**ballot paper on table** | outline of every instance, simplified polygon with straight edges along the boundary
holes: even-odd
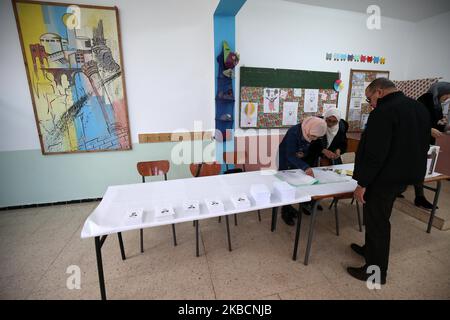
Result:
[[[255,185],[251,185],[250,191],[251,195],[255,202],[257,206],[262,205],[266,205],[270,203],[271,192],[267,186],[263,184],[253,184]]]
[[[185,201],[183,204],[183,210],[185,214],[192,215],[196,215],[200,214],[200,205],[199,201],[195,201],[193,200],[191,201]]]
[[[218,199],[206,199],[205,202],[209,213],[212,214],[224,213],[225,209],[224,210],[224,205],[222,201]]]
[[[142,208],[137,208],[133,209],[130,209],[126,211],[125,222],[127,224],[133,225],[135,224],[139,224],[143,223],[143,217],[144,209]]]
[[[315,184],[319,181],[318,180],[310,176],[306,175],[306,174],[303,170],[297,169],[299,170],[292,170],[282,171],[278,172],[275,176],[281,180],[286,182],[291,185],[296,187],[299,186],[310,185]]]
[[[296,193],[296,188],[284,181],[275,181],[273,184],[274,188],[274,192],[277,197],[283,202],[288,201],[292,201],[295,199]]]
[[[155,218],[157,219],[161,219],[170,218],[174,217],[175,213],[173,206],[168,204],[169,205],[159,205],[155,206]]]
[[[251,207],[251,203],[247,195],[245,194],[241,194],[239,195],[231,196],[231,201],[236,209],[246,209]]]

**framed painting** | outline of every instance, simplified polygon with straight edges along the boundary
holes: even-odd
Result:
[[[106,7],[45,2],[12,0],[34,111],[42,153],[47,154],[124,150],[131,150],[131,144],[122,56],[118,11],[116,7]]]

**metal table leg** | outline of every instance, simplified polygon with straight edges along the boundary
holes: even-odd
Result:
[[[225,216],[226,222],[227,236],[228,244],[228,248],[230,252],[232,251],[231,244],[230,234],[229,221],[229,216],[227,215]]]
[[[361,220],[360,209],[358,201],[356,204],[357,212],[358,223],[359,227],[359,231],[362,232],[362,225]]]
[[[300,235],[301,226],[302,212],[302,206],[300,202],[299,207],[297,214],[297,223],[295,240],[294,245],[293,260],[296,261],[297,259],[297,254],[299,241]]]
[[[429,190],[433,190],[435,193],[435,195],[433,203],[433,208],[431,212],[430,217],[428,224],[427,233],[431,233],[431,230],[438,202],[441,189],[441,181],[437,181],[437,185],[436,189],[429,188]]]
[[[338,209],[337,207],[338,203],[338,199],[336,199],[334,205],[335,216],[336,230],[336,235],[339,236],[339,224]]]
[[[102,300],[106,300],[106,293],[104,277],[102,259],[101,248],[103,243],[107,236],[103,236],[101,240],[99,236],[95,237],[95,244],[97,263],[99,280],[99,284],[101,297]]]
[[[277,213],[278,209],[279,208],[276,207],[272,208],[272,217],[271,230],[273,233],[276,229],[277,219]]]
[[[118,235],[119,242],[120,248],[122,259],[122,260],[126,260],[126,258],[124,248],[122,236],[121,232],[119,232]]]
[[[319,201],[313,201],[313,207],[311,215],[311,219],[310,223],[308,239],[307,246],[304,263],[306,265],[308,265],[312,241],[314,230],[314,225],[317,212],[317,207],[319,203]]]
[[[195,221],[194,221],[196,232],[196,256],[199,257],[199,221],[197,220]]]

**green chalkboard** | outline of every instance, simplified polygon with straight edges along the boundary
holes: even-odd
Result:
[[[335,80],[340,79],[340,72],[323,72],[298,70],[276,69],[261,68],[241,67],[240,70],[240,87],[257,87],[286,88],[333,89]]]
[[[340,72],[327,72],[262,68],[240,67],[240,122],[239,126],[242,128],[287,128],[291,126],[284,123],[283,118],[283,112],[285,103],[289,103],[291,109],[294,102],[299,104],[297,112],[298,118],[297,122],[301,121],[308,116],[321,116],[325,108],[335,104],[336,108],[338,104],[338,93],[334,91],[334,84],[336,80],[340,79]],[[278,102],[279,106],[275,112],[267,113],[264,109],[264,92],[266,88],[275,88],[280,92],[284,92],[284,97],[280,97]],[[314,112],[305,112],[304,105],[304,94],[307,89],[319,89],[319,101],[317,110]],[[246,118],[246,113],[250,114],[254,109],[257,115],[251,115],[252,121],[242,121]],[[301,92],[301,96],[296,96],[297,92]]]

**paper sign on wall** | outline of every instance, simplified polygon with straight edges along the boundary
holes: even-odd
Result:
[[[256,127],[257,125],[258,103],[248,102],[242,102],[241,107],[241,116],[240,118],[241,122],[241,126],[242,128],[247,127]]]
[[[336,105],[334,104],[324,104],[323,107],[323,114],[324,116],[326,112],[331,109],[335,109],[336,107]]]
[[[301,97],[302,95],[302,89],[294,89],[294,97]]]
[[[280,89],[269,88],[265,88],[264,91],[264,113],[279,113],[280,90]]]
[[[304,106],[304,112],[307,113],[313,113],[317,112],[318,109],[319,91],[318,89],[305,89]]]
[[[296,125],[298,121],[298,102],[284,102],[283,105],[283,120],[282,124],[283,126]]]

